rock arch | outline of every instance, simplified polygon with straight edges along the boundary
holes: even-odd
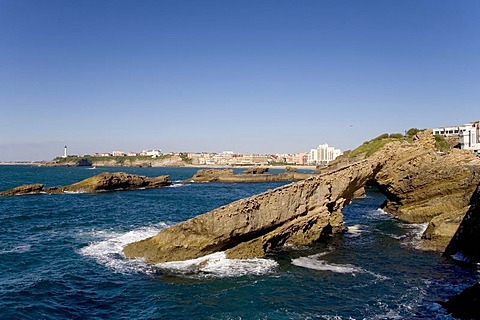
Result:
[[[361,192],[367,183],[374,183],[387,197],[385,210],[408,222],[430,222],[425,237],[426,249],[444,250],[470,206],[471,197],[480,180],[480,161],[472,154],[457,149],[445,155],[437,153],[434,148],[434,140],[431,131],[420,133],[415,142],[392,142],[370,157],[325,173],[244,199],[232,203],[163,230],[153,237],[131,244],[124,248],[124,254],[130,258],[143,258],[150,263],[190,259],[225,250],[228,258],[245,258],[260,257],[284,244],[307,245],[319,240],[326,232],[338,233],[344,230],[342,208]]]

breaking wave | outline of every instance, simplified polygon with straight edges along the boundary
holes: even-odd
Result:
[[[257,258],[253,259],[227,259],[224,252],[217,252],[200,258],[183,261],[176,261],[156,264],[155,266],[161,270],[171,273],[189,276],[202,277],[216,277],[220,278],[229,277],[235,277],[249,275],[261,275],[268,274],[274,271],[278,265],[274,260]]]
[[[355,224],[357,225],[348,226],[346,231],[347,233],[348,234],[352,236],[358,236],[365,232],[366,232],[365,227],[365,226],[359,224]]]
[[[416,224],[405,223],[401,223],[400,225],[403,229],[407,231],[406,236],[401,242],[401,245],[416,248],[414,249],[419,249],[422,245],[422,236],[427,228],[428,227],[428,223]]]
[[[324,252],[322,253],[309,256],[297,258],[292,260],[292,264],[301,267],[321,271],[328,271],[336,273],[349,274],[355,275],[358,274],[367,274],[372,276],[380,280],[385,280],[389,277],[382,276],[354,265],[348,264],[338,264],[325,261],[327,260],[318,259],[322,256],[326,255],[329,252]]]
[[[155,235],[168,225],[163,223],[156,226],[144,227],[130,231],[126,233],[119,233],[108,231],[98,231],[90,232],[90,237],[103,238],[102,240],[92,242],[87,246],[79,250],[80,255],[92,258],[98,263],[106,266],[115,272],[124,274],[133,273],[143,273],[151,275],[156,275],[167,274],[198,278],[213,277],[220,278],[231,277],[235,277],[247,275],[261,275],[271,273],[277,268],[278,264],[274,260],[266,259],[227,259],[224,252],[219,252],[195,259],[155,264],[148,264],[140,259],[126,259],[122,252],[124,247],[130,243],[136,242]]]

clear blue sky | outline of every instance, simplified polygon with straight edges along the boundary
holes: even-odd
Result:
[[[232,151],[246,153],[293,153],[305,151],[324,142],[348,150],[384,132],[401,132],[412,127],[419,128],[461,124],[480,119],[480,1],[401,0],[397,1],[283,0],[261,1],[231,0],[206,1],[42,0],[0,0],[0,161],[50,159],[61,154],[66,143],[71,154],[89,154],[96,152],[158,148],[164,151]]]

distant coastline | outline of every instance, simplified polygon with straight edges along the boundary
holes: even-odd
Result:
[[[47,161],[0,161],[0,166],[26,165],[44,166],[49,162]],[[197,168],[240,168],[245,168],[255,166],[260,166],[258,165],[250,165],[246,166],[246,165],[242,166],[236,165],[231,166],[229,165],[212,165],[186,164],[182,167]],[[262,167],[266,167],[274,169],[284,169],[288,167],[294,167],[300,169],[311,170],[315,170],[317,166],[309,165],[295,165],[261,165]],[[124,165],[112,165],[110,166],[99,166],[102,167],[138,167],[133,165],[132,166]],[[67,165],[56,165],[59,166],[69,166]]]
[[[45,163],[45,161],[0,161],[0,165],[41,165]]]

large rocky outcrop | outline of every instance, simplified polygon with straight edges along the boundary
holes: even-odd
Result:
[[[316,241],[325,233],[343,231],[342,209],[368,183],[376,185],[387,195],[385,210],[408,222],[428,222],[429,226],[425,235],[425,249],[443,250],[452,237],[469,207],[472,195],[480,180],[480,161],[472,154],[459,150],[439,154],[434,147],[434,139],[431,131],[426,131],[417,135],[414,142],[400,141],[388,143],[379,151],[367,158],[354,163],[336,164],[335,170],[325,170],[323,174],[227,205],[187,221],[163,230],[155,236],[125,247],[124,252],[127,257],[144,258],[150,262],[159,262],[194,258],[225,249],[228,256],[238,258],[259,257],[285,244],[304,245]]]
[[[377,169],[365,161],[327,174],[278,188],[246,199],[240,200],[161,231],[158,235],[127,246],[123,252],[128,258],[140,257],[150,262],[160,262],[196,258],[213,252],[227,250],[227,256],[233,258],[258,257],[284,244],[305,245],[317,240],[326,233],[343,231],[343,217],[340,210],[354,197],[355,192],[363,187]]]
[[[375,177],[375,182],[387,197],[387,201],[384,205],[384,210],[396,216],[401,220],[412,223],[430,223],[424,235],[423,249],[429,249],[443,251],[456,231],[470,205],[470,200],[480,180],[480,161],[472,152],[454,149],[447,153],[435,152],[433,136],[428,132],[420,134],[420,139],[413,143],[402,143],[396,142],[387,145],[370,159],[381,164],[382,168]]]
[[[14,188],[0,193],[0,196],[5,196],[29,194],[35,194],[44,193],[48,194],[71,193],[93,193],[118,190],[130,190],[148,188],[154,188],[171,185],[171,183],[168,176],[161,176],[153,178],[121,172],[109,173],[111,172],[102,172],[102,173],[70,185],[58,187],[44,188],[43,184],[26,185]]]
[[[307,179],[314,174],[310,174],[293,172],[289,172],[274,174],[264,174],[263,169],[259,170],[248,170],[249,173],[244,172],[236,175],[232,169],[200,169],[190,178],[184,181],[201,182],[223,182],[228,183],[251,182],[264,182],[287,181],[294,181]]]

